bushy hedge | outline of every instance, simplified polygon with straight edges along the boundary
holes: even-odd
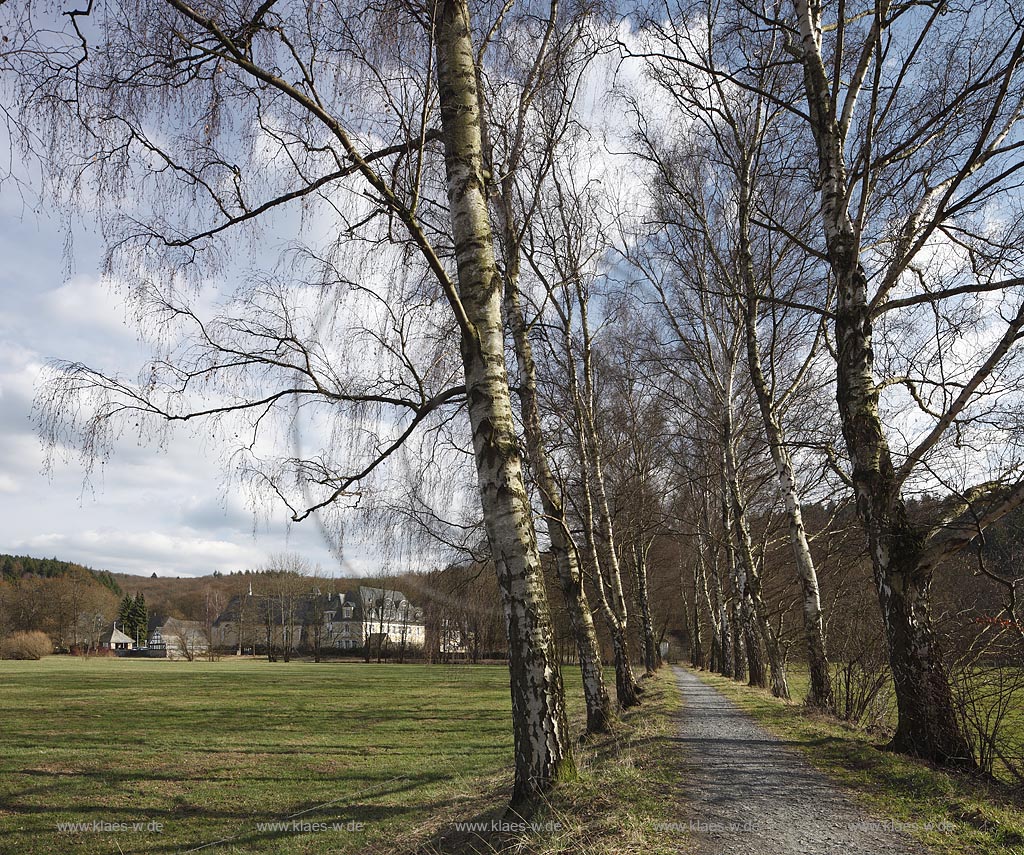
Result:
[[[48,636],[40,631],[20,631],[12,634],[0,643],[0,659],[25,660],[38,660],[53,652],[53,644]]]

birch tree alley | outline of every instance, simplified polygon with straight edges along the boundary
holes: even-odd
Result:
[[[638,704],[642,692],[632,667],[629,640],[629,611],[604,472],[602,442],[599,432],[600,404],[595,383],[593,333],[589,315],[591,294],[601,279],[595,266],[609,248],[593,189],[576,168],[588,153],[586,141],[575,128],[575,140],[563,139],[563,156],[555,162],[544,188],[547,203],[539,206],[530,230],[523,235],[523,251],[538,285],[554,331],[547,341],[547,355],[560,377],[563,395],[559,402],[563,429],[573,447],[565,456],[567,473],[576,489],[571,497],[579,527],[574,543],[577,555],[582,552],[612,642],[618,704],[622,709]]]
[[[2,181],[67,219],[68,239],[94,229],[106,282],[118,293],[149,357],[142,366],[80,364],[71,353],[49,365],[36,391],[35,422],[52,463],[79,456],[87,476],[132,445],[160,446],[172,430],[191,431],[221,448],[226,490],[243,492],[257,511],[320,527],[339,555],[358,520],[418,530],[469,560],[429,576],[436,626],[451,619],[473,635],[472,659],[503,646],[494,642],[495,599],[505,617],[515,759],[512,802],[533,802],[574,768],[559,658],[580,663],[588,735],[617,727],[603,660],[613,665],[617,708],[640,706],[665,638],[700,666],[787,698],[806,667],[809,703],[825,713],[886,727],[885,694],[894,696],[893,749],[971,772],[991,763],[993,741],[968,719],[969,662],[1004,668],[978,639],[1004,632],[1020,650],[1024,497],[1024,21],[1017,0],[688,0],[600,5],[574,0],[140,0],[0,2],[0,114],[17,155]]]
[[[732,292],[743,296],[746,330],[757,333],[757,304],[794,308],[829,322],[827,340],[835,365],[836,420],[843,434],[860,521],[868,544],[900,716],[892,747],[942,763],[971,766],[975,762],[958,720],[930,609],[934,570],[1024,501],[1019,436],[1022,225],[1020,187],[1024,24],[1010,2],[849,2],[832,9],[815,3],[739,3],[674,3],[652,15],[650,31],[673,49],[651,54],[659,71],[675,64],[666,88],[672,97],[697,104],[687,115],[716,140],[733,130],[724,153],[737,191],[725,211],[738,236],[725,262],[740,274]],[[811,299],[749,285],[760,261],[753,230],[776,231],[800,253],[787,266],[820,278]],[[748,144],[771,123],[779,123],[787,148],[797,155],[810,146],[812,168],[791,165],[756,192],[756,178],[772,164]],[[812,231],[798,206],[794,222],[779,218],[779,206],[805,197],[818,201]],[[760,394],[771,446],[771,402]],[[735,104],[756,105],[737,126]],[[757,356],[748,349],[748,361],[757,386]],[[938,502],[911,502],[927,492],[942,497]]]
[[[797,0],[791,9],[748,6],[742,13],[770,23],[799,67],[805,104],[794,104],[816,146],[817,166],[811,178],[820,199],[819,227],[837,294],[833,319],[839,413],[862,524],[867,535],[900,713],[893,747],[945,764],[973,765],[974,759],[958,723],[931,618],[930,591],[934,569],[1024,500],[1018,407],[1020,370],[1014,365],[1024,324],[1021,269],[1024,226],[1017,189],[1024,166],[1024,22],[1012,2],[846,3],[836,18],[816,4]],[[904,493],[929,485],[946,495],[940,513],[918,520],[909,513]],[[890,402],[901,395],[914,414],[894,423]],[[904,338],[909,324],[917,331],[909,342]]]

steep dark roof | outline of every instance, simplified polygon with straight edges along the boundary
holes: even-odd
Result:
[[[247,621],[265,622],[268,607],[271,618],[277,625],[282,622],[281,608],[275,601],[274,595],[247,594],[233,596],[223,611],[214,622],[214,626],[238,622],[242,613]],[[348,596],[335,593],[321,594],[311,593],[297,596],[292,606],[295,623],[308,623],[314,614],[340,610]]]

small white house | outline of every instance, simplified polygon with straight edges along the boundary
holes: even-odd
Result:
[[[102,649],[108,649],[117,651],[135,649],[135,643],[133,639],[116,628],[116,622],[108,631],[102,634],[99,640],[99,647]]]

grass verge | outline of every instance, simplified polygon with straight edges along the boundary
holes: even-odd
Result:
[[[868,811],[891,820],[942,855],[1024,855],[1024,797],[1007,786],[945,771],[922,761],[881,750],[871,735],[809,709],[800,703],[781,701],[768,693],[707,672],[695,672],[705,682],[713,686],[753,716],[768,731],[801,749],[812,764],[851,790]]]
[[[670,668],[665,667],[644,683],[643,704],[621,714],[612,734],[588,740],[576,747],[577,775],[561,784],[528,818],[506,815],[503,800],[490,800],[472,820],[449,821],[427,842],[411,849],[420,855],[473,855],[481,852],[509,855],[670,855],[688,851],[685,824],[679,821],[680,774],[677,753],[668,745],[676,733],[681,700]],[[514,833],[495,831],[501,822],[523,820],[531,829]],[[480,831],[466,826],[474,824]]]

